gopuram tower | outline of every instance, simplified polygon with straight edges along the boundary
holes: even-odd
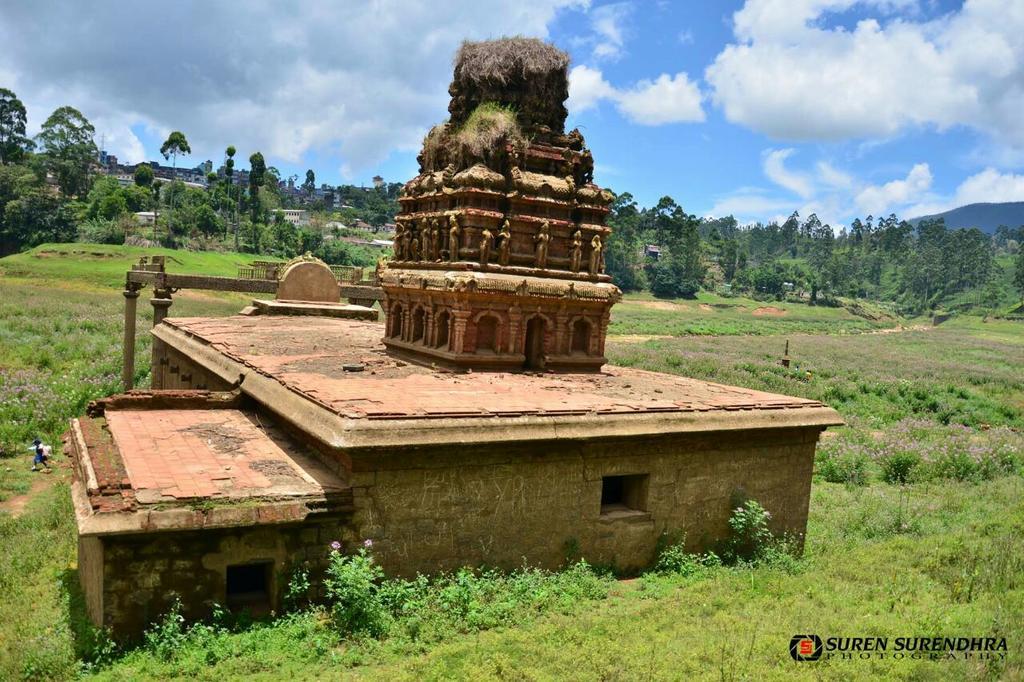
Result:
[[[381,272],[386,320],[385,344],[391,354],[419,363],[458,369],[597,371],[605,363],[604,348],[611,307],[622,295],[605,272],[604,258],[610,232],[604,222],[614,195],[593,183],[593,159],[578,129],[565,133],[568,55],[537,39],[506,38],[493,41],[464,43],[455,60],[448,120],[430,130],[419,155],[420,173],[403,187],[394,243],[394,258]]]

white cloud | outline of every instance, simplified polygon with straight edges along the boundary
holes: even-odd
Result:
[[[428,4],[403,0],[379,0],[351,13],[334,4],[251,2],[239,13],[234,4],[193,2],[92,4],[0,3],[0,73],[12,76],[3,82],[24,100],[34,130],[56,106],[68,104],[82,110],[107,137],[107,147],[130,161],[142,153],[132,127],[185,132],[195,153],[188,160],[219,159],[226,144],[235,144],[243,161],[256,149],[273,159],[297,162],[310,152],[326,152],[351,171],[371,167],[396,150],[414,151],[427,128],[444,117],[452,56],[462,39],[480,39],[509,33],[546,37],[547,28],[561,8],[587,6],[578,0],[544,0],[516,6],[496,0],[439,0]],[[189,26],[186,32],[164,29],[169,26]]]
[[[618,106],[621,112],[632,121],[646,125],[658,125],[670,123],[703,121],[705,117],[701,104],[702,96],[696,84],[690,81],[686,73],[681,72],[671,76],[662,73],[655,81],[643,80],[636,84],[632,89],[620,92],[618,98]]]
[[[811,179],[804,174],[788,170],[784,164],[785,160],[793,154],[795,150],[791,148],[786,149],[768,150],[763,154],[763,170],[766,176],[776,184],[793,192],[805,199],[811,196],[814,190],[812,184]]]
[[[594,59],[616,59],[622,56],[625,42],[625,30],[624,25],[633,9],[632,3],[621,2],[601,6],[594,9],[590,12],[591,27],[595,35],[593,53]]]
[[[870,185],[862,189],[855,197],[855,204],[862,213],[878,215],[893,211],[898,207],[903,207],[924,197],[931,187],[932,181],[932,175],[928,163],[917,163],[909,172],[905,179],[891,181],[882,185]]]
[[[1017,202],[1024,201],[1024,174],[1003,174],[992,168],[988,168],[966,179],[957,189],[955,200],[957,206],[973,203],[1002,202]]]
[[[816,165],[818,176],[823,184],[829,187],[837,189],[847,189],[853,186],[854,180],[851,175],[836,168],[830,163],[826,161],[819,161]]]
[[[569,74],[569,98],[566,106],[573,114],[578,114],[594,106],[602,99],[613,99],[616,95],[616,90],[605,80],[601,71],[584,65],[572,67]]]
[[[864,2],[853,0],[749,0],[733,17],[737,43],[726,47],[704,73],[716,104],[722,107],[728,119],[777,138],[799,140],[833,140],[854,137],[886,137],[913,126],[933,126],[941,130],[961,124],[989,133],[1005,143],[1024,147],[1024,40],[1024,3],[999,0],[967,0],[961,9],[931,21],[891,19],[884,26],[875,19],[862,20],[851,30],[826,25],[830,14],[865,5],[884,15],[914,5],[912,0]]]
[[[643,125],[659,125],[671,123],[704,121],[705,116],[702,106],[702,95],[696,84],[689,79],[686,73],[681,72],[674,75],[662,74],[654,80],[641,80],[629,88],[619,89],[607,82],[599,69],[581,65],[570,70],[570,95],[568,106],[571,113],[575,115],[595,106],[602,100],[613,101],[621,114],[631,121]]]

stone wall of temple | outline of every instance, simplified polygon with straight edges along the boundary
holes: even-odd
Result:
[[[151,372],[151,388],[159,390],[171,390],[190,389],[220,391],[230,390],[231,386],[214,373],[206,369],[184,353],[154,339]]]
[[[526,563],[552,569],[564,564],[568,547],[591,562],[614,565],[627,571],[651,565],[661,533],[684,534],[690,550],[712,547],[727,535],[729,518],[740,497],[758,499],[772,514],[773,529],[802,538],[806,526],[810,482],[818,428],[663,437],[623,441],[561,442],[518,447],[505,445],[483,449],[452,446],[436,451],[354,457],[355,534],[374,539],[375,555],[389,574],[410,575],[482,564],[512,569]],[[601,510],[605,478],[618,476],[633,491],[625,491],[624,503],[638,508]]]
[[[228,566],[269,563],[269,607],[279,612],[285,587],[294,568],[306,565],[314,582],[310,597],[318,600],[324,597],[320,581],[326,568],[330,543],[351,534],[348,519],[343,518],[322,518],[305,524],[177,532],[160,532],[81,539],[88,551],[79,555],[87,564],[80,569],[89,573],[93,589],[86,589],[90,614],[95,610],[102,614],[102,623],[118,635],[137,638],[149,624],[168,612],[177,597],[181,602],[183,615],[190,620],[209,618],[214,604],[226,605],[226,570]]]

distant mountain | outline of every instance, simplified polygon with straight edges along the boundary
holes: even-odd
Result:
[[[913,218],[908,221],[915,226],[923,219],[944,218],[946,226],[951,229],[976,227],[989,234],[993,233],[1001,224],[1013,228],[1024,225],[1024,202],[1006,202],[1002,203],[976,203],[963,206],[941,213]]]

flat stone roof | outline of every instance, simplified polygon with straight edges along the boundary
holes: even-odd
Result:
[[[197,498],[244,498],[256,496],[299,496],[316,494],[322,491],[316,482],[295,460],[288,442],[271,439],[257,424],[255,416],[235,410],[162,409],[146,410],[112,411],[106,415],[107,425],[120,454],[137,501],[142,504]]]
[[[351,500],[351,488],[337,475],[302,450],[271,423],[262,422],[256,413],[234,409],[146,409],[143,402],[127,409],[107,409],[102,416],[80,418],[72,422],[72,453],[78,473],[76,504],[81,526],[96,529],[97,522],[102,533],[260,524],[300,520],[331,498],[344,508]]]
[[[642,370],[606,365],[601,373],[553,373],[453,372],[408,363],[389,356],[382,345],[383,324],[317,317],[234,316],[223,318],[169,318],[152,333],[229,382],[274,410],[306,429],[301,407],[281,404],[291,396],[340,418],[345,424],[336,424],[334,446],[355,445],[351,433],[378,421],[383,429],[400,430],[399,421],[443,422],[457,430],[459,422],[489,419],[596,417],[605,420],[656,415],[700,417],[701,425],[689,419],[688,431],[781,426],[829,426],[843,423],[835,412],[820,402]],[[393,445],[413,442],[387,438]],[[424,424],[419,429],[441,428]]]

